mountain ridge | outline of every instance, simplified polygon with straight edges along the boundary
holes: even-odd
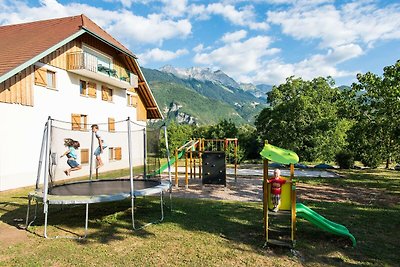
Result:
[[[239,123],[253,123],[256,115],[266,106],[266,97],[258,97],[254,94],[262,94],[259,88],[254,85],[243,88],[239,83],[220,70],[214,71],[208,68],[204,68],[194,67],[186,69],[180,69],[167,65],[158,70],[143,68],[142,69],[158,103],[164,114],[167,119],[176,121],[180,123],[197,124],[203,124],[216,123],[223,119],[231,119]]]

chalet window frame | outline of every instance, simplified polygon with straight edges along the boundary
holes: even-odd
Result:
[[[122,160],[122,148],[120,147],[109,147],[109,161],[118,161]]]
[[[80,79],[80,85],[79,83],[80,89],[80,95],[86,97],[93,98],[97,98],[97,84],[88,80]],[[83,88],[83,82],[85,85],[84,91]]]
[[[34,72],[34,84],[37,86],[45,87],[45,88],[53,90],[57,90],[57,72],[44,66],[37,66],[36,64]],[[51,84],[49,84],[49,80],[51,80]],[[51,78],[51,79],[48,78],[52,77]]]
[[[101,92],[101,99],[104,101],[109,102],[113,102],[113,98],[114,92],[113,94],[114,89],[109,87],[110,86],[102,85]]]
[[[88,116],[84,114],[80,114],[72,113],[71,116],[71,129],[75,131],[88,131],[88,125],[87,120]]]
[[[138,97],[137,93],[132,92],[128,91],[126,92],[127,102],[127,106],[130,107],[137,107],[138,101]]]

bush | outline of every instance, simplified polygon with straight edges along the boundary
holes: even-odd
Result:
[[[336,161],[340,168],[345,169],[349,169],[353,167],[354,165],[354,157],[352,153],[347,151],[342,151],[335,155],[335,157]]]

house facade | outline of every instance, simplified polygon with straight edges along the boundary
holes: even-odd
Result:
[[[121,133],[127,130],[125,121],[129,117],[137,129],[138,134],[133,136],[134,158],[134,166],[143,163],[143,146],[144,140],[140,130],[146,128],[146,119],[162,119],[161,113],[134,54],[84,15],[76,16],[0,27],[0,112],[2,120],[0,135],[0,191],[31,185],[35,184],[44,126],[49,116],[57,120],[61,130],[54,131],[54,147],[58,147],[56,158],[64,148],[61,140],[68,137],[80,140],[81,144],[79,159],[82,163],[82,171],[71,176],[82,176],[82,173],[88,173],[91,141],[90,124],[99,124],[101,132],[106,137],[109,146],[105,151],[103,157],[106,163],[103,170],[112,170],[126,166],[128,150],[122,144],[126,136]],[[59,169],[66,168],[66,164],[60,164]]]

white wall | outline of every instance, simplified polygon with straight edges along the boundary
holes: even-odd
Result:
[[[101,83],[97,81],[97,99],[80,96],[79,75],[46,65],[45,67],[56,72],[56,80],[57,90],[53,90],[43,87],[34,85],[34,106],[30,107],[14,104],[0,103],[0,114],[2,114],[2,121],[0,131],[0,191],[35,184],[43,131],[48,116],[61,121],[71,122],[71,113],[88,115],[88,127],[95,123],[100,124],[100,129],[108,146],[117,146],[128,142],[124,139],[128,135],[118,132],[126,129],[126,123],[116,123],[116,134],[107,133],[107,127],[108,118],[113,117],[115,121],[124,120],[129,116],[132,121],[136,121],[136,108],[127,106],[125,90],[113,87],[113,102],[108,102],[101,100]],[[143,135],[134,134],[133,146],[134,164],[143,164]],[[90,131],[70,131],[66,137],[74,136],[81,141],[81,148],[90,148]],[[102,171],[114,169],[126,166],[128,159],[127,149],[122,148],[122,160],[110,162],[103,167]],[[89,164],[85,164],[81,171],[76,172],[70,177],[87,175],[89,171]],[[58,160],[57,169],[62,170],[67,167],[65,158]],[[57,152],[64,150],[63,144],[57,141],[54,148]],[[108,162],[108,149],[102,157],[106,164]],[[71,125],[63,124],[66,129],[70,129]],[[145,127],[145,121],[137,123]],[[140,129],[140,126],[132,126],[133,129]],[[59,133],[58,140],[63,135]]]

